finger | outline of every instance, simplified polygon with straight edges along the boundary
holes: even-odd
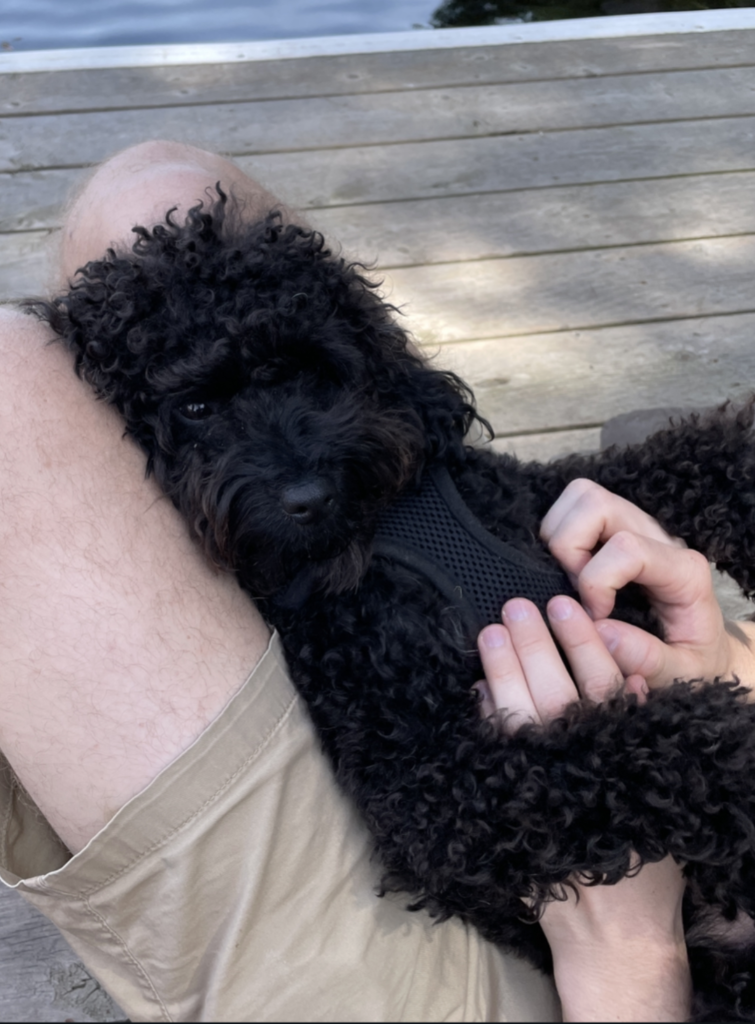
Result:
[[[614,606],[616,592],[630,582],[635,582],[647,588],[650,601],[662,616],[670,641],[674,627],[684,628],[692,637],[715,612],[717,605],[713,593],[710,569],[704,557],[697,552],[672,546],[634,533],[619,531],[597,552],[579,575],[577,586],[583,605],[594,619],[607,618]]]
[[[482,630],[478,639],[478,647],[493,710],[501,713],[506,731],[511,733],[526,722],[542,723],[508,631],[503,625],[491,625]],[[483,698],[483,709],[487,706]]]
[[[547,612],[552,629],[568,660],[581,696],[600,703],[614,695],[623,687],[623,676],[616,662],[609,652],[595,625],[581,606],[571,598],[559,595],[548,603]]]
[[[658,638],[637,627],[613,619],[595,622],[596,629],[622,674],[627,678],[641,678],[650,689],[669,684],[675,678],[687,677],[692,678],[699,674],[694,651],[687,651],[682,648],[670,649]]]
[[[544,621],[537,608],[532,602],[518,598],[504,604],[503,616],[539,718],[544,722],[560,715],[568,704],[578,699],[579,694]]]
[[[548,544],[550,551],[569,573],[578,575],[591,558],[595,548],[620,530],[628,530],[670,545],[683,546],[683,542],[670,537],[654,519],[626,500],[611,493],[592,481],[580,479],[570,483],[542,521],[540,535]]]

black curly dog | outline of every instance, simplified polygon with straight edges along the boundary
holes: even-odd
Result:
[[[35,307],[75,355],[76,369],[105,401],[116,404],[157,478],[214,562],[233,571],[283,640],[293,678],[305,698],[338,778],[369,824],[386,869],[385,887],[411,894],[413,906],[471,921],[484,935],[548,970],[551,955],[536,918],[543,904],[572,874],[613,883],[628,872],[633,849],[645,863],[671,855],[684,864],[688,887],[685,910],[699,1019],[754,1019],[753,947],[711,937],[708,918],[755,917],[755,708],[733,682],[677,682],[642,705],[622,696],[600,706],[576,705],[547,727],[526,726],[507,738],[481,716],[473,682],[481,676],[469,616],[411,559],[392,555],[391,517],[437,479],[463,501],[505,554],[533,579],[562,583],[537,537],[540,519],[570,480],[586,476],[634,502],[732,576],[748,596],[755,591],[755,454],[751,434],[753,404],[668,429],[641,445],[541,466],[467,446],[465,439],[479,418],[469,389],[455,375],[432,368],[416,352],[360,267],[333,256],[319,234],[282,221],[277,213],[246,225],[218,187],[219,198],[208,210],[198,205],[181,225],[170,218],[150,231],[139,227],[133,252],[110,253],[81,270],[69,293]]]

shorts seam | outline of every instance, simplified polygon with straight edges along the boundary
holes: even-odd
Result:
[[[45,886],[47,892],[64,897],[78,896],[85,899],[124,875],[152,853],[166,844],[171,838],[204,812],[223,792],[227,790],[240,774],[244,771],[260,756],[290,715],[299,700],[298,694],[294,694],[282,713],[255,749],[218,787],[202,804],[177,825],[122,867],[94,885],[84,888],[76,895],[65,889],[59,889],[49,884]]]
[[[114,929],[110,926],[106,920],[91,904],[87,896],[83,901],[88,911],[117,944],[121,949],[125,957],[132,965],[137,973],[142,979],[150,991],[161,1010],[163,1020],[171,1022],[174,1020],[151,979],[141,962],[131,951],[128,945]]]

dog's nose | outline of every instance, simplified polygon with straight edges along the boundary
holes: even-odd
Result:
[[[299,523],[305,525],[317,522],[329,513],[333,509],[335,502],[335,487],[329,479],[322,477],[317,477],[303,482],[287,486],[283,491],[281,497],[281,504],[285,513]]]

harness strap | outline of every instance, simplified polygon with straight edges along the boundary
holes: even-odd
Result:
[[[446,468],[438,463],[425,472],[420,489],[404,495],[380,517],[373,547],[374,555],[394,560],[414,572],[425,576],[458,612],[472,638],[487,624],[500,621],[502,605],[511,598],[522,595],[533,601],[543,614],[547,603],[556,594],[576,595],[565,573],[556,567],[551,568],[495,537],[482,525],[464,502]]]

